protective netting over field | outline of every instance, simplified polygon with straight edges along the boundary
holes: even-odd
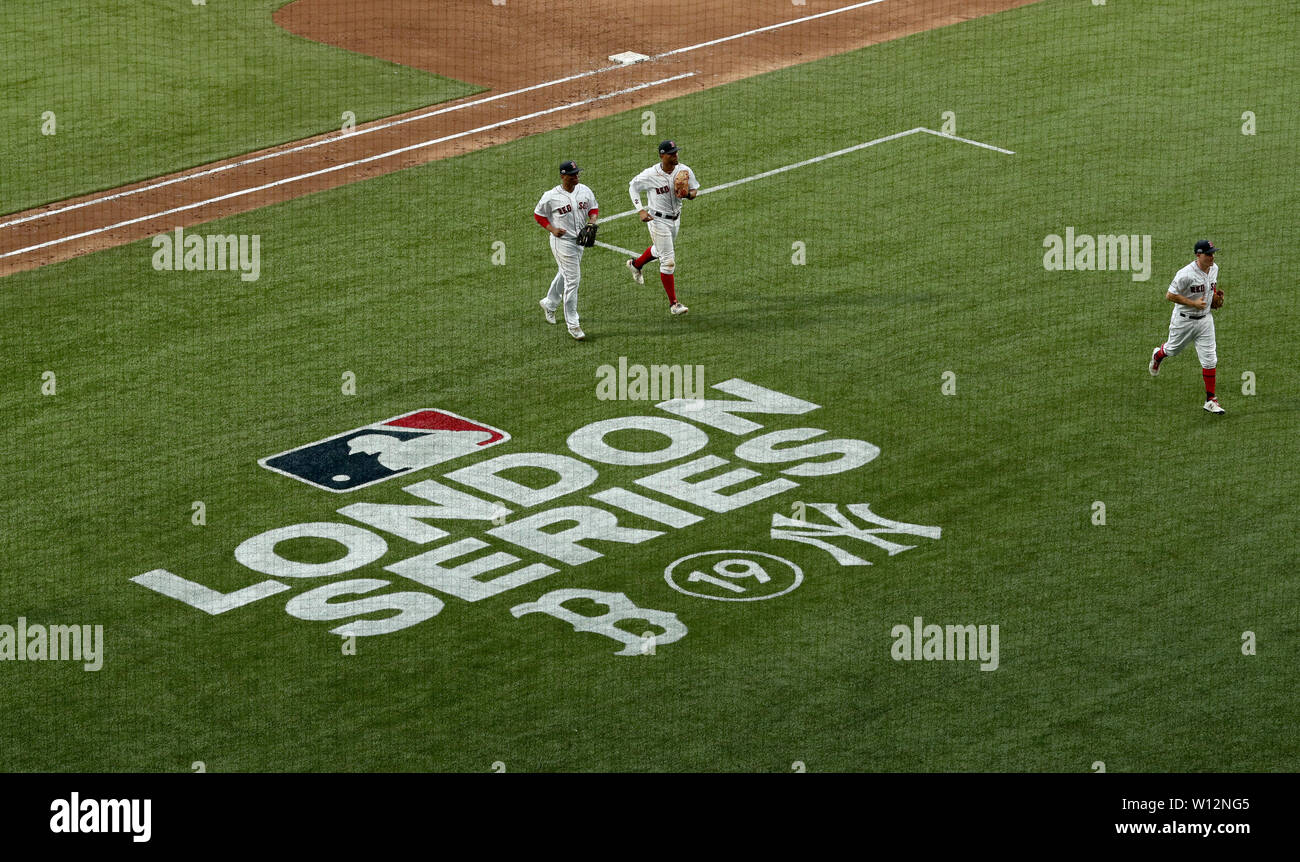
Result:
[[[1273,644],[1295,629],[1296,420],[1300,388],[1291,318],[1299,130],[1295,0],[807,0],[295,0],[0,0],[0,376],[6,474],[0,518],[0,620],[105,624],[111,646],[102,674],[0,670],[0,769],[221,771],[543,769],[1083,771],[1100,761],[1117,771],[1295,769],[1295,668]],[[1215,278],[1227,302],[1207,320],[1165,293],[1201,238],[1215,242],[1220,270],[1182,273],[1188,298]],[[939,666],[931,629],[1002,631],[1002,657]],[[628,611],[626,629],[591,622],[601,603]],[[570,242],[595,208],[598,234],[590,247]],[[676,198],[672,156],[694,172]],[[573,159],[584,189],[560,175]]]
[[[6,3],[0,13],[8,39],[0,81],[5,87],[4,177],[0,208],[5,213],[164,175],[314,136],[335,133],[472,94],[447,111],[377,131],[353,145],[334,145],[260,161],[256,170],[231,169],[210,182],[182,181],[162,196],[130,196],[94,213],[47,217],[79,232],[113,223],[101,216],[149,216],[167,202],[195,202],[257,185],[249,177],[281,179],[378,155],[364,171],[347,166],[317,180],[297,180],[255,200],[244,194],[220,207],[203,207],[176,221],[191,221],[354,179],[615,113],[1016,5],[1026,0],[828,2],[589,2],[418,2],[414,0],[301,0],[285,5],[274,0],[196,5],[180,0],[144,0],[129,4],[97,0],[62,3]],[[813,93],[831,88],[850,100],[832,113],[876,112],[902,90],[901,83],[852,75],[842,81],[809,79],[798,90],[751,87],[734,93],[728,108],[705,126],[716,146],[767,116],[798,120],[797,140],[815,139],[836,120],[814,105]],[[658,112],[630,122],[647,140],[696,130]],[[97,247],[115,238],[150,235],[150,225],[91,237],[82,247]],[[762,146],[775,152],[792,136],[778,127]],[[4,252],[25,246],[7,229],[0,239]],[[910,125],[942,123],[932,110]],[[414,147],[397,157],[380,154],[404,147]],[[600,153],[583,152],[584,161],[600,160]]]
[[[0,77],[5,93],[0,212],[8,213],[275,149],[288,150],[127,196],[0,227],[1,272],[153,234],[166,223],[194,223],[388,171],[567,126],[567,152],[547,151],[546,163],[567,154],[600,171],[616,153],[607,144],[614,127],[582,125],[590,119],[621,113],[624,131],[642,136],[642,157],[663,137],[679,138],[713,185],[920,127],[1023,151],[1026,132],[1039,135],[1025,155],[1075,165],[1092,152],[1121,150],[1103,171],[1114,179],[1134,170],[1153,141],[1208,141],[1214,130],[1188,134],[1185,118],[1199,100],[1242,94],[1213,128],[1236,132],[1272,95],[1285,93],[1284,32],[1266,1],[1244,4],[1260,21],[1218,36],[1205,61],[1188,66],[1172,48],[1188,26],[1176,3],[1116,4],[1015,0],[768,0],[735,4],[700,0],[561,0],[557,2],[380,0],[253,0],[229,2],[71,0],[5,3],[0,16],[7,42]],[[940,163],[913,142],[892,147],[909,171],[932,170]],[[820,169],[800,178],[800,185],[848,191],[837,169]],[[851,159],[860,179],[890,161],[874,152]],[[1263,173],[1290,168],[1264,151],[1249,160]],[[742,80],[746,83],[689,102],[668,100]],[[1272,75],[1275,87],[1254,96],[1250,82]],[[724,162],[754,165],[747,174],[720,170]],[[315,135],[341,139],[303,147]],[[848,53],[884,41],[888,47]]]

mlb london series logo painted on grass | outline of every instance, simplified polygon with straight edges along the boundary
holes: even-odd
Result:
[[[470,454],[509,440],[511,435],[503,431],[442,410],[422,409],[349,431],[259,460],[259,465],[325,490],[339,492],[351,491]]]
[[[514,452],[472,460],[433,479],[425,475],[402,486],[403,502],[353,501],[336,509],[339,520],[312,520],[266,529],[234,547],[234,579],[219,575],[221,590],[160,568],[131,578],[134,583],[209,615],[222,614],[289,592],[284,612],[296,619],[340,623],[329,631],[343,638],[390,634],[435,618],[458,603],[488,602],[515,619],[549,616],[579,632],[599,634],[620,644],[623,656],[645,655],[645,623],[657,647],[683,639],[689,629],[673,610],[646,607],[625,593],[561,586],[553,577],[600,559],[617,547],[647,543],[707,520],[722,517],[799,488],[806,481],[859,469],[877,458],[881,449],[866,440],[832,436],[818,427],[769,427],[821,408],[816,404],[733,377],[710,387],[731,398],[671,399],[654,404],[657,415],[620,416],[589,422],[568,435],[564,452]],[[328,491],[350,490],[466,455],[510,439],[506,432],[439,410],[423,409],[265,458],[261,465]],[[801,530],[773,531],[772,539],[793,538],[832,554],[841,565],[872,565],[869,561],[836,548],[828,539],[860,540],[893,555],[912,548],[882,539],[882,534],[939,536],[939,528],[892,521],[872,513],[867,503],[849,505],[864,527],[839,516],[835,504],[809,505],[833,520],[806,537]],[[692,580],[698,566],[682,573],[691,595],[708,600],[789,591],[802,579],[795,565],[793,579],[768,575],[768,554],[753,549],[721,552],[726,558]],[[281,544],[303,538],[338,544],[344,553],[325,563],[297,559]],[[651,450],[621,448],[618,436],[628,431],[659,436],[664,445]],[[631,584],[665,599],[659,577]],[[519,467],[534,471],[529,485],[510,477]],[[548,484],[536,485],[538,471],[554,476]],[[593,615],[569,604],[601,608]],[[701,584],[713,584],[714,592],[701,595]],[[752,591],[749,581],[772,586]],[[640,635],[624,627],[638,621]]]

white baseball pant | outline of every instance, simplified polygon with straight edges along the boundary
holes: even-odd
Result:
[[[1174,356],[1183,350],[1189,341],[1193,341],[1202,369],[1212,369],[1217,367],[1217,353],[1213,315],[1208,313],[1199,319],[1193,319],[1182,316],[1180,312],[1175,312],[1171,320],[1168,339],[1161,347],[1167,358]]]
[[[675,240],[680,224],[679,220],[671,220],[654,217],[652,212],[652,221],[646,223],[652,240],[651,252],[653,256],[659,259],[659,271],[664,274],[673,274],[675,270]]]
[[[553,311],[563,305],[565,322],[569,327],[579,327],[579,315],[577,307],[578,289],[581,276],[580,264],[585,248],[579,245],[567,235],[560,239],[551,234],[550,239],[550,247],[558,266],[557,274],[552,281],[545,299],[546,307]]]

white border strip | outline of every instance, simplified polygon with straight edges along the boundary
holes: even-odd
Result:
[[[629,68],[622,63],[583,72],[534,85],[394,120],[368,125],[350,132],[239,160],[234,162],[181,175],[132,189],[90,199],[49,210],[35,213],[0,223],[0,229],[98,204],[132,196],[174,184],[213,175],[263,161],[349,139],[409,123],[457,111],[614,70]],[[702,48],[816,19],[881,3],[886,0],[868,0],[856,4],[763,27],[655,55],[649,61],[685,53]]]
[[[542,110],[472,129],[409,145],[382,153],[229,193],[67,236],[0,254],[0,259],[18,255],[125,227],[295,182],[338,171],[471,135],[518,123],[541,116],[578,107],[694,76],[695,72],[688,72],[579,101]]]

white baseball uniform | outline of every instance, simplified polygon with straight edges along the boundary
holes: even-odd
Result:
[[[690,190],[697,190],[701,187],[694,173],[688,166],[679,163],[670,173],[665,172],[660,162],[636,175],[629,184],[629,191],[635,210],[646,209],[653,219],[646,223],[652,241],[651,254],[660,260],[660,273],[672,275],[675,271],[675,240],[679,230],[682,207],[682,200],[677,197],[673,188],[673,175],[684,170],[688,172]],[[647,192],[647,204],[643,206],[641,200],[642,191]]]
[[[560,184],[543,194],[535,209],[535,214],[549,221],[552,226],[565,230],[563,237],[550,236],[550,246],[558,267],[557,273],[550,286],[544,302],[552,312],[563,304],[565,321],[569,327],[579,327],[579,316],[577,308],[577,293],[581,275],[580,264],[585,248],[577,244],[576,236],[588,221],[589,214],[597,211],[598,203],[591,189],[579,182],[572,192],[566,192]]]
[[[1217,285],[1218,263],[1212,263],[1209,272],[1203,271],[1195,260],[1177,272],[1167,291],[1192,300],[1206,300],[1206,309],[1197,309],[1176,303],[1171,318],[1168,340],[1161,346],[1166,357],[1175,356],[1184,349],[1188,341],[1193,341],[1203,369],[1214,369],[1217,365],[1217,352],[1213,314],[1209,306]]]

